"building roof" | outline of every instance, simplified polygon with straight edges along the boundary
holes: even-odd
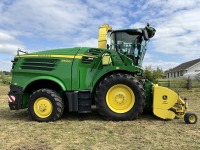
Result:
[[[183,63],[177,66],[170,70],[170,71],[174,72],[172,71],[185,70],[186,70],[196,64],[200,62],[200,58],[198,59],[197,59]]]

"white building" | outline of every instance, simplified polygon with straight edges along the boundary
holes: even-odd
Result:
[[[200,72],[200,58],[198,59],[197,59],[183,63],[179,65],[174,68],[167,71],[167,78],[176,78],[181,77],[185,74],[191,72],[191,73],[194,72]]]

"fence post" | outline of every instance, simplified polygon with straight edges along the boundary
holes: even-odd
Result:
[[[188,77],[187,82],[187,90],[191,90],[192,88],[192,79],[191,81],[190,77]]]
[[[170,80],[168,80],[168,86],[170,89]]]

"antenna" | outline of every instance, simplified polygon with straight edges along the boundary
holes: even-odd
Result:
[[[27,54],[29,53],[25,51],[23,51],[19,48],[18,47],[17,54],[18,56],[20,52]]]

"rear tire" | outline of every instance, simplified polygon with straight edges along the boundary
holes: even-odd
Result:
[[[64,108],[64,104],[62,99],[59,94],[52,90],[48,89],[39,89],[32,94],[29,100],[28,107],[28,112],[31,119],[40,122],[44,122],[55,121],[59,119],[62,116]]]
[[[95,100],[97,107],[98,112],[107,120],[114,120],[118,121],[123,120],[130,120],[137,119],[139,115],[143,112],[145,100],[145,94],[144,90],[142,86],[137,80],[137,79],[132,76],[128,74],[116,73],[118,74],[113,74],[108,76],[102,80],[99,84],[96,89],[95,98]]]

